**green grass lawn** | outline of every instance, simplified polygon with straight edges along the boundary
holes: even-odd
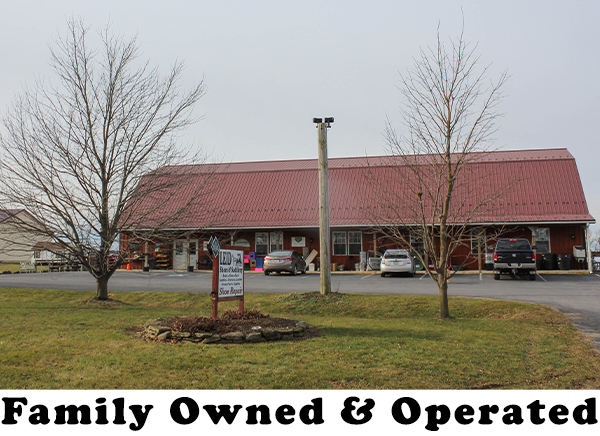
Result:
[[[454,319],[442,322],[436,319],[438,300],[434,297],[335,294],[325,298],[301,294],[247,294],[246,307],[273,316],[290,317],[306,321],[319,335],[302,341],[235,345],[201,345],[189,343],[174,344],[144,341],[135,337],[131,329],[153,318],[175,315],[210,315],[210,297],[206,294],[164,293],[111,293],[116,302],[100,303],[92,300],[93,292],[15,289],[0,289],[0,389],[474,389],[485,388],[522,389],[600,389],[600,359],[565,316],[551,309],[530,304],[457,298],[450,298],[450,308]],[[220,311],[235,307],[238,303],[220,304]]]
[[[11,272],[9,273],[19,272],[21,267],[20,263],[0,263],[0,273],[7,271]]]

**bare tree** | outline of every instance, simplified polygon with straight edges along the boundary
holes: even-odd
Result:
[[[497,106],[501,98],[500,89],[508,76],[504,72],[496,83],[487,83],[488,66],[479,70],[479,58],[475,53],[475,48],[465,42],[462,33],[457,40],[451,40],[449,51],[442,42],[438,31],[437,46],[422,51],[412,69],[401,75],[401,90],[404,98],[401,112],[408,134],[399,137],[388,120],[385,134],[390,160],[388,167],[395,175],[381,184],[382,173],[378,175],[379,182],[376,196],[377,206],[376,221],[385,235],[403,246],[413,248],[425,266],[425,270],[437,285],[439,292],[439,315],[441,319],[450,317],[448,302],[448,280],[453,273],[448,268],[452,253],[460,246],[470,241],[471,233],[480,216],[494,205],[494,200],[504,194],[509,187],[496,188],[493,183],[493,174],[479,174],[471,164],[482,159],[491,148],[498,118]],[[433,264],[433,271],[429,270],[428,264]]]
[[[128,253],[121,251],[115,262],[109,262],[111,251],[123,227],[143,228],[143,238],[150,238],[201,199],[200,191],[209,184],[199,183],[193,188],[199,192],[188,196],[188,200],[168,209],[164,207],[175,187],[186,180],[185,170],[178,167],[176,175],[168,175],[167,166],[184,162],[201,163],[200,154],[194,156],[177,145],[177,134],[185,127],[197,121],[192,112],[195,104],[205,93],[203,79],[189,91],[181,91],[182,63],[176,63],[165,76],[146,62],[141,62],[136,38],[129,40],[114,35],[108,26],[100,33],[101,45],[97,51],[88,44],[89,30],[81,21],[71,20],[68,24],[69,31],[65,38],[59,37],[51,50],[51,65],[59,80],[57,84],[49,85],[39,81],[17,98],[3,119],[5,131],[0,138],[1,161],[0,196],[3,207],[14,206],[25,208],[40,222],[34,226],[21,222],[24,230],[48,236],[85,267],[97,280],[97,299],[108,300],[108,281]],[[147,218],[159,207],[162,211],[159,217]],[[153,198],[154,210],[143,205]]]

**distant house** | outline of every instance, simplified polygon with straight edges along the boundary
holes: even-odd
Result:
[[[46,267],[51,270],[80,270],[80,265],[78,260],[61,244],[54,242],[39,242],[32,247],[33,254],[30,260],[31,264],[41,267]]]
[[[229,245],[240,247],[249,253],[254,253],[259,262],[269,252],[278,249],[294,249],[306,255],[314,250],[319,252],[318,164],[317,159],[300,160],[252,162],[198,166],[171,194],[169,203],[158,209],[150,200],[138,213],[149,213],[146,218],[152,222],[152,214],[160,214],[189,200],[193,188],[209,174],[220,188],[204,197],[203,210],[212,210],[219,219],[208,221],[200,210],[190,210],[165,230],[167,236],[147,244],[140,244],[137,252],[130,260],[131,267],[141,269],[146,252],[154,259],[153,266],[178,269],[201,266],[207,262],[204,248],[209,237],[214,234]],[[497,198],[488,214],[481,215],[471,224],[487,238],[482,245],[489,258],[494,241],[491,236],[501,226],[510,237],[525,237],[536,245],[540,254],[574,254],[574,247],[586,247],[585,256],[589,262],[589,225],[595,222],[588,209],[575,160],[565,148],[521,151],[502,151],[483,154],[464,170],[465,177],[477,174],[493,174],[489,187],[508,186],[515,180],[517,184],[504,196]],[[373,186],[366,179],[374,179],[401,189],[407,175],[393,169],[388,158],[381,157],[329,158],[330,221],[332,262],[347,269],[354,269],[361,253],[395,247],[395,243],[385,238],[377,229],[379,223],[373,221],[382,207],[374,201]],[[455,252],[451,263],[468,268],[477,268],[472,242],[477,240],[476,234],[471,242]],[[137,226],[122,232],[121,243],[124,247],[138,242],[133,235],[145,229],[142,219]],[[455,200],[457,204],[469,196],[469,189],[456,190]],[[587,268],[572,256],[568,268]],[[410,232],[410,225],[404,221],[405,231]]]
[[[29,212],[24,209],[11,209],[9,210],[0,210],[0,261],[7,263],[31,261],[34,250],[33,248],[37,243],[49,241],[49,238],[38,235],[32,230],[41,225]]]

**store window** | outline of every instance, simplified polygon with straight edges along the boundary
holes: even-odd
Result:
[[[348,255],[359,255],[362,250],[362,232],[348,232]]]
[[[270,235],[270,252],[281,250],[283,249],[283,232],[271,232]]]
[[[346,232],[332,232],[333,244],[333,255],[347,255],[346,246]]]
[[[410,233],[410,244],[413,250],[421,254],[424,254],[424,249],[423,236],[419,234]]]
[[[250,248],[250,244],[248,240],[244,239],[239,239],[235,241],[233,245],[236,247],[243,247]]]
[[[550,233],[548,227],[538,227],[535,231],[535,244],[537,247],[537,253],[550,253]]]
[[[268,254],[268,250],[269,234],[265,232],[257,232],[255,235],[255,250],[257,255],[263,255],[263,256]]]

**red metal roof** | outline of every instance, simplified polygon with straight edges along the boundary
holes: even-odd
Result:
[[[271,161],[172,167],[163,169],[165,173],[183,175],[177,188],[163,194],[169,197],[168,210],[174,210],[196,193],[196,187],[208,179],[210,188],[203,194],[200,202],[168,227],[182,229],[217,228],[318,227],[318,159],[303,160]],[[477,192],[496,192],[499,188],[514,184],[509,192],[494,200],[483,212],[472,218],[474,222],[534,223],[539,222],[593,222],[594,218],[589,214],[574,157],[565,149],[546,149],[521,151],[501,151],[475,155],[476,159],[466,166],[457,185],[454,200],[457,222],[477,199]],[[330,216],[331,226],[367,226],[373,224],[373,220],[386,214],[405,224],[410,222],[409,214],[399,219],[398,212],[389,213],[393,206],[385,206],[377,199],[379,190],[367,180],[376,180],[384,186],[395,187],[395,194],[402,198],[413,198],[405,191],[411,180],[410,172],[397,158],[381,157],[329,158]],[[139,228],[150,227],[151,217],[168,214],[167,210],[158,210],[132,227]],[[147,210],[155,205],[149,198],[139,210]],[[432,156],[417,156],[422,163]]]

